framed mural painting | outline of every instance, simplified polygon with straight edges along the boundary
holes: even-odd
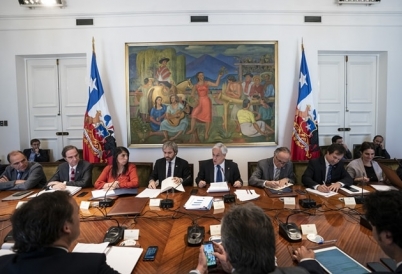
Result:
[[[276,112],[278,88],[278,44],[276,40],[271,42],[204,42],[146,43],[126,43],[126,73],[129,110],[128,140],[131,147],[155,147],[167,140],[173,140],[182,146],[210,146],[220,141],[229,146],[258,146],[275,145],[277,140],[277,116]]]

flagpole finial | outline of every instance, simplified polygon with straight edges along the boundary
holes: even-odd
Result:
[[[301,48],[303,52],[304,50],[303,37],[302,39]]]
[[[92,48],[94,54],[95,52],[95,41],[93,36],[92,38]]]

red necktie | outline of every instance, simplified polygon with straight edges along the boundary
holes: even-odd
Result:
[[[70,180],[73,181],[75,181],[75,172],[74,168],[71,168]]]

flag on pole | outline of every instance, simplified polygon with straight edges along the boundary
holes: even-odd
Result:
[[[114,129],[111,117],[107,105],[101,80],[97,66],[94,45],[93,46],[93,50],[90,75],[89,92],[89,97],[86,111],[84,121],[83,148],[83,159],[93,163],[112,163],[112,158],[113,152],[116,146],[114,135]]]
[[[320,153],[318,137],[318,125],[317,112],[314,105],[313,96],[310,78],[303,45],[302,43],[302,54],[298,88],[298,98],[295,115],[292,136],[292,144],[291,148],[292,156],[292,160],[307,160],[320,157]]]

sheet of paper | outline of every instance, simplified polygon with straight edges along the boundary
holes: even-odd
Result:
[[[102,190],[95,190],[91,191],[93,199],[94,198],[100,198],[105,196],[105,195],[107,191],[107,196],[110,196],[115,194],[113,190],[111,188],[109,191],[101,189]]]
[[[235,192],[235,193],[237,197],[240,201],[247,201],[256,199],[260,197],[261,196],[254,191],[256,190],[252,190],[244,189],[246,190],[241,189],[237,189]]]
[[[77,244],[73,250],[73,252],[88,253],[104,253],[109,243],[107,242],[105,243],[93,244],[81,243],[77,243]]]
[[[229,188],[227,182],[212,182],[214,183],[210,183],[210,185],[207,191],[208,193],[211,192],[225,192],[229,191]]]
[[[131,239],[138,240],[139,236],[139,229],[125,229],[124,234],[124,240]]]
[[[210,235],[213,236],[221,235],[221,225],[210,225]]]
[[[314,194],[326,197],[330,197],[339,194],[336,192],[331,191],[326,193],[325,192],[321,192],[317,190],[314,189],[306,188],[307,191]]]
[[[145,189],[135,197],[142,198],[156,198],[161,192],[161,190],[159,189],[153,189],[147,188]]]
[[[275,190],[279,190],[283,189],[287,187],[289,187],[293,185],[292,183],[285,183],[285,185],[281,187],[271,188],[273,187],[267,187],[267,188]]]
[[[344,202],[345,206],[356,205],[355,197],[344,197]]]
[[[312,234],[317,234],[317,232],[316,225],[314,224],[301,224],[301,228],[302,232],[303,235]]]
[[[132,272],[142,253],[144,249],[133,247],[121,247],[113,246],[107,251],[106,258],[107,264],[111,266],[115,270],[123,274],[128,274]]]
[[[371,184],[370,186],[379,191],[387,191],[392,190],[396,190],[398,189],[393,186],[383,185],[375,185]]]
[[[159,207],[160,205],[160,203],[162,199],[150,199],[149,206],[152,207]]]

